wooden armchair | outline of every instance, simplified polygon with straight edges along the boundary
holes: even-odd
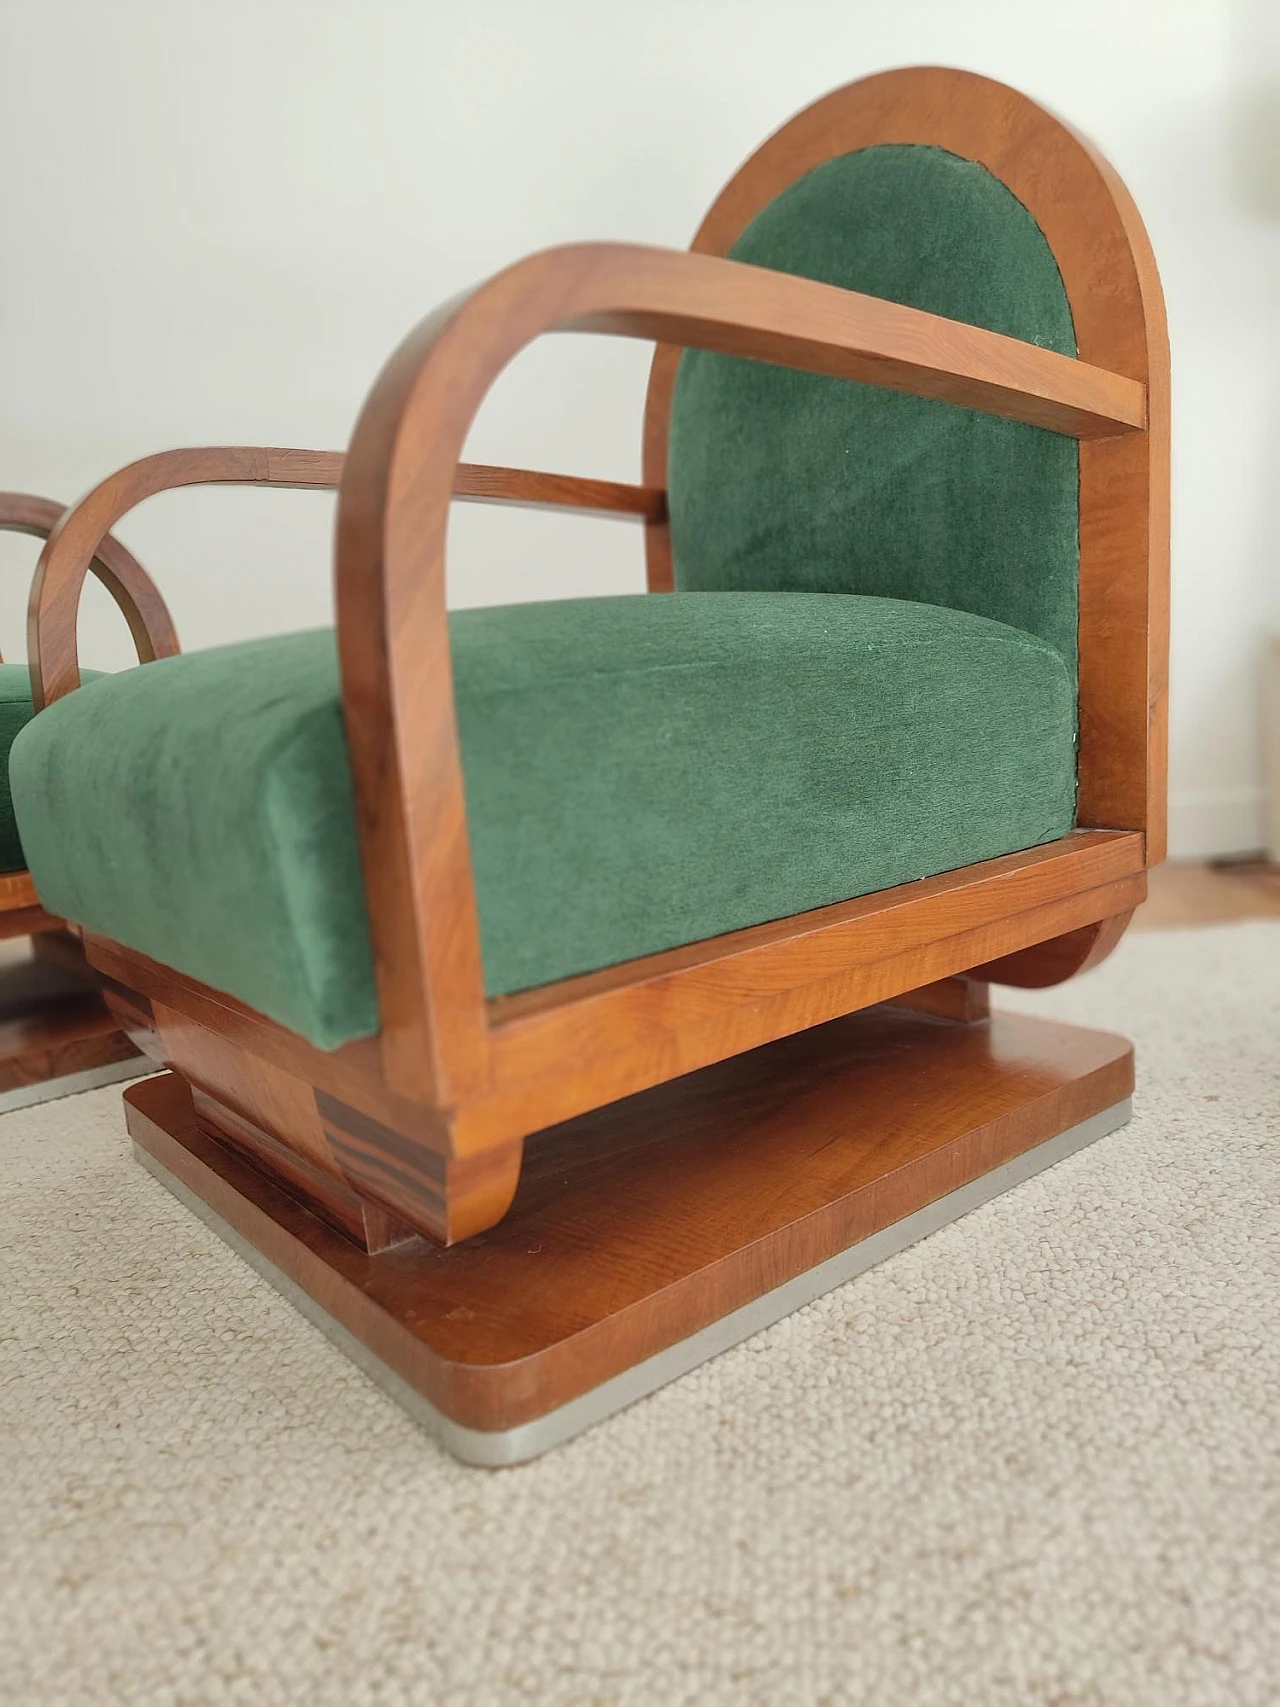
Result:
[[[0,940],[8,946],[30,937],[31,954],[5,960],[0,972],[0,1109],[18,1107],[137,1074],[138,1052],[102,1002],[97,975],[88,966],[77,938],[41,905],[24,860],[8,788],[8,754],[16,734],[34,715],[27,667],[0,663],[0,928]],[[172,654],[179,648],[166,604],[142,566],[110,533],[100,541],[90,567],[115,600],[130,627],[141,662]],[[63,513],[61,504],[32,494],[0,492],[0,530],[46,540]]]
[[[1158,276],[1125,189],[1087,143],[1018,93],[967,73],[914,69],[869,78],[822,99],[772,137],[720,194],[688,254],[615,244],[571,244],[523,260],[427,319],[395,353],[371,393],[346,455],[252,450],[171,452],[114,475],[67,516],[46,547],[31,599],[33,682],[44,711],[14,747],[13,786],[37,881],[72,919],[138,1042],[175,1070],[126,1094],[130,1127],[145,1159],[314,1309],[464,1456],[495,1463],[537,1451],[1125,1117],[1133,1057],[1121,1040],[987,1013],[987,983],[1049,984],[1091,965],[1117,941],[1164,846],[1168,357]],[[204,480],[339,486],[336,640],[308,635],[194,655],[80,689],[74,642],[75,603],[98,542],[140,497]],[[640,487],[462,465],[464,438],[490,384],[525,344],[555,329],[655,339]],[[652,599],[580,601],[446,617],[444,559],[450,503],[460,496],[611,511],[645,525]],[[95,868],[63,834],[71,789],[113,856]]]

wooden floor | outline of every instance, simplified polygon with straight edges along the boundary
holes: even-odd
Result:
[[[1169,862],[1150,873],[1149,899],[1136,913],[1133,929],[1171,928],[1265,917],[1280,917],[1280,866],[1268,865],[1256,856],[1210,864],[1198,862]]]

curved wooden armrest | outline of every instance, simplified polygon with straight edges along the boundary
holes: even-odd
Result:
[[[666,520],[666,491],[660,488],[500,466],[458,463],[451,496],[456,500],[534,508],[559,507],[581,514],[602,514],[641,520],[648,523]]]
[[[176,654],[179,648],[173,622],[162,595],[138,560],[118,539],[108,532],[99,539],[87,568],[106,588],[121,611],[129,627],[140,663]],[[54,501],[31,494],[0,492],[0,530],[24,534],[46,541],[62,519],[65,507]]]
[[[86,573],[93,572],[109,589],[130,625],[141,662],[176,653],[179,647],[169,614],[157,589],[136,560],[108,531],[132,508],[163,491],[199,484],[265,485],[298,489],[335,489],[341,482],[343,453],[259,447],[205,447],[157,453],[118,470],[67,512],[51,501],[19,494],[0,494],[0,526],[47,539],[33,582],[28,615],[29,652],[37,710],[80,684],[76,635],[78,604]],[[459,500],[618,515],[650,522],[665,517],[666,495],[662,489],[499,466],[460,463],[454,475],[453,496]]]
[[[162,491],[195,484],[219,483],[333,488],[340,477],[343,459],[339,453],[233,447],[211,447],[158,453],[129,465],[109,477],[63,514],[50,533],[34,576],[28,609],[28,646],[34,702],[38,710],[80,685],[76,627],[82,584],[112,527],[136,505]],[[168,651],[177,652],[176,638]]]
[[[995,333],[811,280],[695,253],[616,244],[584,244],[552,249],[525,259],[427,317],[392,356],[364,407],[348,453],[338,510],[337,603],[347,733],[353,764],[378,976],[384,1070],[400,1092],[446,1104],[483,1088],[490,1070],[479,936],[454,709],[445,602],[444,556],[448,513],[466,434],[490,385],[519,350],[549,330],[607,333],[696,347],[916,393],[1084,438],[1142,430],[1146,390],[1140,382]]]

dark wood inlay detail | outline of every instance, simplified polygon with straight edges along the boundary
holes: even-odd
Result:
[[[449,1245],[499,1218],[511,1201],[519,1176],[523,1144],[519,1141],[464,1156],[450,1156],[400,1132],[318,1089],[314,1098],[328,1144],[345,1177],[363,1194],[378,1202],[395,1206],[419,1227]]]
[[[418,1231],[377,1204],[370,1203],[348,1187],[342,1178],[320,1167],[235,1110],[193,1086],[191,1096],[199,1130],[235,1151],[316,1215],[371,1256],[419,1238]]]

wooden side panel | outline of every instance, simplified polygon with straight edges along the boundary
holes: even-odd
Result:
[[[338,1173],[331,1173],[238,1112],[193,1086],[190,1093],[200,1131],[246,1158],[263,1175],[371,1256],[419,1238],[417,1230],[403,1219],[361,1198]]]
[[[384,1251],[421,1233],[447,1244],[488,1227],[506,1211],[519,1179],[522,1149],[520,1142],[493,1144],[473,1155],[455,1158],[342,1100],[281,1064],[263,1057],[209,1024],[211,1003],[197,1017],[165,1002],[135,997],[138,1015],[149,1015],[163,1059],[192,1087],[194,1104],[204,1130],[248,1157],[254,1165],[367,1251]],[[303,1044],[295,1065],[306,1067],[310,1052]],[[181,996],[181,984],[172,983],[169,990]]]
[[[867,1007],[891,1001],[896,995],[983,965],[1003,948],[1017,949],[1077,927],[1084,920],[1137,905],[1146,886],[1142,873],[1083,896],[1075,896],[956,935],[938,938],[905,955],[854,967],[695,1019],[691,1017],[670,1028],[636,1027],[612,1053],[606,1049],[607,1031],[593,1038],[588,1004],[547,1013],[544,1023],[555,1028],[555,1048],[545,1046],[535,1034],[511,1040],[529,1062],[528,1074],[459,1109],[454,1130],[460,1150],[493,1143],[512,1131],[530,1131],[561,1121]],[[561,1034],[576,1016],[584,1030],[578,1054]],[[552,1064],[539,1076],[532,1065],[538,1056]],[[622,1032],[621,1019],[606,1023]]]
[[[521,1145],[491,1148],[474,1157],[453,1159],[253,1053],[174,1008],[155,1003],[151,1005],[167,1060],[193,1088],[196,1111],[211,1134],[241,1150],[260,1168],[367,1250],[379,1252],[423,1232],[444,1243],[482,1229],[505,1213],[519,1177]]]
[[[136,1049],[158,1065],[165,1066],[169,1065],[164,1045],[156,1028],[153,1008],[149,999],[112,978],[99,974],[104,1002],[120,1029],[130,1040]]]
[[[313,1088],[305,1080],[251,1054],[172,1007],[150,1003],[165,1059],[192,1088],[193,1104],[202,1129],[221,1143],[229,1144],[318,1215],[369,1252],[377,1252],[416,1236],[416,1229],[403,1218],[365,1201],[348,1181],[328,1142]]]
[[[153,1003],[154,1018],[165,1050],[166,1059],[189,1083],[253,1125],[282,1139],[316,1168],[333,1176],[341,1173],[324,1134],[312,1087],[305,1081],[247,1053],[171,1007]]]
[[[781,1000],[837,981],[845,1006],[820,1015],[824,1019],[970,969],[981,962],[1117,912],[1113,887],[1135,878],[1134,900],[1141,898],[1142,846],[1139,836],[1085,832],[1049,845],[721,937],[491,1002],[495,1085],[534,1074],[542,1063],[640,1044],[658,1034],[721,1019],[730,1030],[738,1021],[749,1029],[765,1000]],[[987,932],[973,959],[964,961],[980,930]],[[946,966],[933,971],[941,943]],[[883,987],[886,979],[901,978],[895,987]],[[753,1036],[746,1048],[768,1039]]]

